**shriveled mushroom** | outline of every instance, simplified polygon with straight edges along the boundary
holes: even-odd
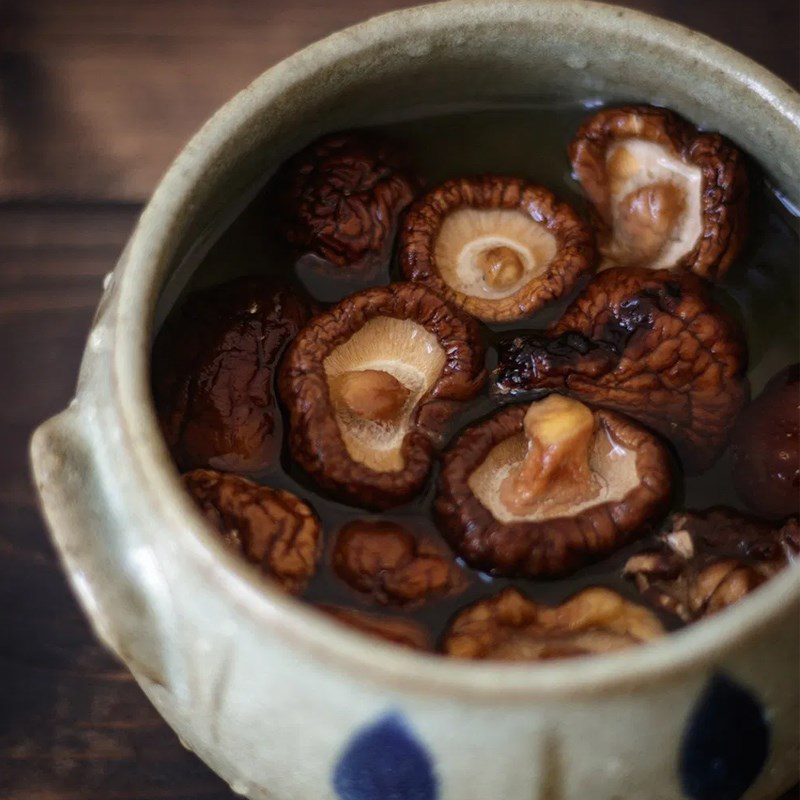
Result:
[[[153,347],[153,391],[162,431],[179,468],[207,467],[240,472],[257,472],[276,462],[280,448],[281,418],[273,393],[273,374],[282,351],[311,315],[312,306],[289,288],[279,288],[264,278],[242,278],[223,285],[193,293],[163,327]]]
[[[596,405],[622,412],[658,431],[674,443],[689,473],[700,471],[712,464],[727,444],[736,416],[750,394],[746,374],[747,355],[743,336],[734,320],[713,301],[708,284],[692,274],[639,268],[618,268],[599,273],[547,332],[525,331],[503,337],[499,345],[498,366],[494,374],[495,391],[505,396],[540,391],[559,391]]]
[[[354,294],[329,311],[316,317],[296,338],[281,368],[280,393],[290,413],[290,441],[293,458],[323,487],[356,504],[379,509],[397,505],[411,498],[424,484],[443,425],[454,410],[456,403],[473,397],[485,382],[484,349],[475,322],[419,284],[395,284]]]
[[[378,637],[395,644],[417,650],[431,650],[430,636],[424,627],[414,621],[399,617],[371,614],[351,608],[329,605],[321,605],[317,607],[342,623],[369,635]]]
[[[673,515],[664,533],[659,536],[656,548],[633,555],[625,564],[625,575],[635,580],[637,587],[650,602],[689,622],[716,612],[739,600],[800,555],[800,531],[796,517],[774,524],[743,515],[729,509],[715,508],[705,512],[690,512]]]
[[[664,634],[664,628],[652,612],[623,598],[614,591],[598,586],[581,591],[559,606],[551,607],[534,602],[515,589],[509,588],[494,597],[479,601],[458,613],[444,635],[443,650],[446,655],[460,658],[517,661],[545,660],[611,652],[648,642]]]
[[[455,563],[448,549],[437,544],[429,537],[414,534],[408,527],[392,521],[362,519],[348,523],[339,532],[333,552],[332,561],[334,571],[352,588],[367,595],[379,604],[410,607],[423,604],[430,599],[459,593],[466,587],[467,581],[465,574]]]
[[[528,406],[512,406],[467,429],[446,451],[434,508],[437,524],[454,549],[473,566],[501,575],[541,576],[564,573],[613,551],[643,531],[643,525],[661,512],[670,497],[671,481],[667,452],[654,435],[618,414],[601,410],[592,411],[578,401],[553,395]]]
[[[732,441],[734,482],[738,493],[753,510],[770,517],[783,517],[800,511],[800,365],[795,364],[781,371],[770,380],[761,395],[748,406],[738,420]]]
[[[283,187],[281,211],[284,217],[285,235],[300,253],[313,253],[341,270],[363,272],[388,262],[399,215],[412,200],[417,183],[410,170],[406,158],[396,145],[374,134],[350,132],[328,135],[310,145],[287,163],[282,174]]]
[[[401,234],[399,261],[407,278],[424,283],[442,296],[484,321],[509,321],[529,316],[549,302],[569,292],[581,277],[594,269],[595,257],[592,233],[572,208],[556,199],[550,191],[517,178],[486,176],[480,178],[449,180],[415,203],[405,217]]]
[[[642,106],[603,109],[583,123],[569,149],[574,172],[592,204],[604,266],[634,266],[684,269],[710,279],[721,277],[738,254],[746,237],[748,181],[744,158],[737,148],[717,133],[700,133],[694,126],[667,109]]]
[[[208,470],[198,469],[183,475],[183,483],[207,519],[229,545],[290,593],[296,594],[302,591],[315,571],[321,548],[321,529],[319,521],[311,507],[289,492],[258,485],[240,476]]]

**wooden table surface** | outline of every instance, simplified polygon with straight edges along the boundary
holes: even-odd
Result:
[[[152,709],[128,674],[95,642],[66,585],[40,520],[29,478],[26,449],[32,427],[67,404],[73,393],[79,358],[104,275],[112,267],[149,192],[184,141],[217,106],[271,64],[325,34],[376,13],[413,3],[381,0],[0,0],[0,376],[0,706],[0,796],[6,800],[229,800],[236,796],[180,743]],[[623,4],[653,12],[702,30],[738,48],[796,85],[798,81],[798,3],[794,0],[632,0]]]

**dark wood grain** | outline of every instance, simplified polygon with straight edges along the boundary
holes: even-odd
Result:
[[[376,13],[406,4],[395,0],[262,0],[119,0],[0,0],[0,423],[0,799],[9,800],[230,800],[237,796],[181,746],[126,673],[94,640],[66,585],[36,508],[27,468],[27,442],[33,426],[68,403],[73,393],[79,358],[105,273],[112,267],[147,195],[181,144],[217,105],[275,61],[326,33]],[[728,41],[796,84],[798,7],[794,0],[640,0],[624,3],[678,20]]]

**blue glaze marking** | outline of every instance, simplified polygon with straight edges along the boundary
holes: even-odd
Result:
[[[438,795],[436,778],[431,757],[425,748],[415,736],[402,716],[396,713],[390,713],[358,731],[347,745],[336,766],[333,776],[334,789],[341,800],[437,800]]]
[[[770,731],[762,705],[752,693],[725,675],[717,674],[711,680],[699,699],[690,717],[680,751],[679,770],[682,789],[691,800],[739,800],[759,775],[767,759],[770,743]]]

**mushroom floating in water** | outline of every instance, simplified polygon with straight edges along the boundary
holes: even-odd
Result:
[[[661,433],[675,445],[687,471],[696,473],[711,465],[726,446],[736,417],[750,395],[746,377],[747,353],[743,335],[733,319],[713,301],[708,283],[691,274],[640,268],[616,268],[599,273],[547,331],[523,331],[502,336],[499,345],[498,365],[494,373],[494,389],[498,394],[514,396],[529,392],[559,391],[589,403],[624,413]]]
[[[322,487],[355,504],[380,509],[403,503],[423,488],[443,427],[458,403],[474,396],[485,382],[484,349],[476,323],[423,286],[415,284],[395,284],[354,294],[328,311],[314,318],[300,333],[287,354],[280,375],[280,394],[289,411],[291,456]]]
[[[668,454],[655,436],[617,413],[590,409],[575,399],[552,395],[528,406],[511,406],[464,431],[443,455],[443,466],[434,506],[437,524],[455,551],[473,566],[498,575],[537,576],[563,574],[588,561],[602,557],[643,532],[645,524],[663,511],[672,491]]]
[[[480,178],[449,180],[416,202],[407,213],[402,227],[399,261],[407,278],[424,283],[443,297],[484,321],[510,321],[529,316],[549,302],[563,296],[573,288],[581,277],[594,269],[595,253],[592,233],[572,208],[556,199],[550,191],[517,178],[485,176]]]
[[[635,266],[689,270],[711,280],[722,276],[741,250],[747,231],[748,178],[743,155],[718,133],[703,133],[668,109],[643,105],[603,109],[584,122],[568,149],[575,177],[581,183],[591,204],[604,266]]]
[[[412,620],[403,618],[372,614],[352,608],[330,605],[319,605],[318,608],[341,623],[368,635],[378,637],[394,644],[417,650],[431,650],[430,636],[427,630],[420,624]]]

